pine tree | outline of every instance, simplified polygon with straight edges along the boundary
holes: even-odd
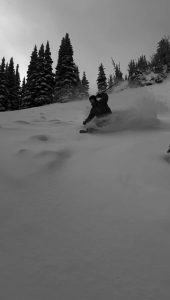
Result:
[[[23,101],[24,95],[25,97],[26,89],[26,81],[25,76],[22,81],[21,90],[21,96],[20,109],[24,108]]]
[[[52,69],[52,65],[53,61],[52,61],[49,43],[47,40],[46,49],[44,49],[44,45],[42,44],[40,48],[38,53],[37,68],[36,84],[36,88],[37,94],[34,101],[35,101],[35,105],[38,106],[52,103],[54,101],[53,100],[54,78]]]
[[[82,98],[86,98],[89,97],[89,82],[86,77],[86,73],[84,72],[83,71],[83,76],[81,82],[81,96]]]
[[[30,63],[28,67],[27,76],[27,80],[25,88],[25,92],[22,98],[22,107],[25,108],[34,107],[35,105],[35,101],[34,101],[37,95],[36,85],[37,77],[37,69],[38,59],[37,46],[35,45],[34,49],[31,55],[31,58]]]
[[[107,86],[107,79],[105,73],[103,64],[101,63],[99,67],[99,71],[98,75],[97,82],[98,91],[100,92],[106,90]]]
[[[170,44],[169,39],[168,37],[164,37],[159,41],[157,45],[157,49],[156,53],[154,53],[151,57],[150,66],[156,73],[160,73],[163,72],[164,67],[166,64],[167,68],[167,72],[170,72]]]
[[[53,101],[54,79],[54,75],[52,69],[52,65],[53,61],[52,61],[49,43],[47,40],[46,48],[44,50],[44,46],[42,43],[38,52],[36,44],[31,55],[31,58],[27,74],[27,81],[22,94],[22,103],[23,107],[32,107],[39,106],[52,103]]]
[[[107,84],[108,92],[111,92],[113,88],[114,84],[114,80],[112,75],[110,73]]]
[[[36,106],[41,105],[49,104],[52,103],[53,91],[54,85],[54,81],[52,69],[52,62],[50,49],[49,42],[47,42],[45,51],[44,49],[44,45],[42,44],[39,51],[38,55],[37,68],[37,74],[36,83],[37,95],[35,99]]]
[[[75,75],[76,81],[75,88],[74,92],[75,98],[80,99],[81,97],[81,93],[82,87],[80,78],[80,74],[78,66],[75,66]]]
[[[47,104],[49,100],[48,97],[46,90],[46,84],[45,63],[45,54],[44,45],[42,44],[39,50],[38,55],[36,67],[36,71],[35,84],[34,106],[39,106]]]
[[[120,69],[120,63],[118,64],[115,63],[113,59],[112,60],[112,64],[114,68],[114,84],[116,84],[121,81],[123,80],[123,74]]]
[[[141,56],[140,56],[136,65],[136,68],[142,72],[145,72],[148,68],[148,63],[146,59],[146,57],[147,56],[143,55]]]
[[[161,39],[158,43],[157,50],[157,54],[159,58],[161,64],[165,65],[169,63],[170,63],[170,45],[169,38],[167,37],[165,37]]]
[[[8,93],[8,109],[11,110],[15,110],[19,109],[19,101],[17,93],[16,80],[16,76],[14,66],[14,62],[12,57],[10,60],[10,61],[9,65],[7,69],[7,75]]]
[[[133,75],[134,75],[137,69],[137,66],[134,60],[131,60],[128,65],[128,77],[131,78],[132,76]]]
[[[8,109],[8,94],[7,81],[6,70],[5,61],[5,57],[4,59],[3,57],[2,62],[0,66],[0,111],[3,111]]]
[[[18,107],[19,110],[21,106],[21,90],[20,81],[21,83],[20,78],[19,70],[19,66],[18,63],[16,67],[15,78],[16,89],[17,97],[17,101],[19,106]]]
[[[62,39],[58,55],[58,62],[56,68],[55,80],[55,84],[54,93],[55,101],[62,101],[60,102],[67,101],[73,99],[76,93],[77,81],[77,73],[76,66],[73,59],[73,48],[68,33],[66,33],[65,37]]]
[[[54,81],[53,66],[52,68],[53,61],[51,57],[51,53],[50,48],[49,41],[47,41],[45,52],[45,70],[46,86],[46,93],[48,97],[48,103],[52,103],[53,101],[54,85]]]

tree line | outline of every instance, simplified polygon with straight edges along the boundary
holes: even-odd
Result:
[[[8,64],[3,56],[0,66],[0,111],[23,109],[59,102],[65,102],[77,99],[87,98],[89,95],[89,82],[84,71],[81,79],[78,66],[74,63],[74,52],[68,32],[65,36],[62,38],[58,53],[58,60],[54,73],[53,70],[53,59],[52,61],[49,42],[47,42],[45,47],[43,43],[38,51],[36,44],[31,54],[30,61],[28,66],[27,75],[22,81],[21,83],[18,63],[15,69],[13,57],[10,60]],[[151,70],[154,72],[163,72],[165,65],[168,73],[170,70],[170,43],[168,37],[164,37],[158,42],[156,52],[151,56],[150,61],[147,60],[145,55],[141,55],[136,62],[133,58],[128,65],[128,74],[123,77],[123,73],[121,72],[120,63],[116,64],[112,58],[113,72],[107,79],[105,72],[105,69],[102,63],[99,65],[97,79],[97,87],[99,92],[105,90],[111,91],[113,87],[123,80],[130,80],[135,73],[140,72],[144,72]]]
[[[170,71],[170,44],[169,37],[164,36],[157,44],[156,52],[150,57],[150,60],[147,60],[145,55],[141,55],[136,61],[133,59],[129,62],[128,67],[128,78],[130,79],[133,75],[134,74],[140,72],[152,71],[155,73],[160,73],[164,71],[164,70],[166,66],[166,72],[169,73]]]
[[[131,81],[139,73],[152,72],[160,74],[163,72],[169,73],[170,71],[170,44],[169,37],[165,37],[160,40],[157,45],[156,52],[151,56],[150,60],[147,60],[145,55],[141,55],[136,61],[133,59],[129,62],[128,67],[127,73],[124,78],[120,67],[120,63],[116,64],[114,60],[112,59],[113,70],[113,74],[110,74],[108,79],[105,73],[105,69],[102,63],[100,64],[99,69],[98,75],[97,82],[98,91],[106,90],[106,88],[108,92],[111,92],[116,85],[121,81],[123,80],[127,80]]]
[[[62,39],[58,54],[58,61],[54,73],[53,70],[53,62],[51,56],[50,46],[48,40],[45,47],[43,43],[38,51],[36,44],[31,55],[26,78],[24,76],[22,83],[21,83],[18,64],[15,70],[13,57],[8,64],[5,60],[4,56],[0,65],[0,111],[13,110],[35,107],[58,102],[64,102],[70,100],[88,97],[89,86],[89,82],[84,71],[81,79],[80,76],[79,69],[74,60],[73,55],[74,53],[68,32],[63,39]]]

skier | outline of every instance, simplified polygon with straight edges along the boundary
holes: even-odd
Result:
[[[99,93],[101,94],[97,94],[97,96],[93,95],[89,97],[89,100],[92,106],[91,110],[88,117],[87,117],[83,123],[83,125],[87,124],[89,122],[95,117],[102,117],[112,113],[112,112],[107,103],[108,101],[108,95],[105,93]],[[99,100],[96,99],[98,98]]]
[[[106,92],[99,92],[96,96],[97,99],[100,104],[102,112],[104,113],[102,114],[107,114],[112,113],[111,109],[110,108],[107,103],[108,103],[108,96]]]

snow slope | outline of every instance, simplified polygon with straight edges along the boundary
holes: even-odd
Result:
[[[165,154],[170,141],[170,83],[167,79],[163,84],[145,88],[125,89],[110,96],[110,105],[114,112],[109,124],[92,134],[79,134],[79,129],[90,108],[87,101],[59,104],[15,112],[0,113],[0,135],[1,141],[0,156],[0,300],[64,300],[68,299],[95,300],[111,299],[122,300],[151,300],[170,299],[170,184],[169,186],[170,171],[169,157]]]

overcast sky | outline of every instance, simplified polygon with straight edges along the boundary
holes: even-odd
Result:
[[[106,76],[113,72],[111,61],[112,56],[116,63],[120,62],[122,71],[125,74],[127,70],[127,66],[131,58],[137,59],[140,55],[145,54],[149,60],[151,54],[156,50],[157,42],[165,35],[170,35],[170,0],[83,0],[0,0],[0,60],[4,55],[7,61],[13,55],[15,64],[19,63],[21,76],[22,77],[26,75],[27,67],[30,60],[30,56],[35,44],[40,47],[41,43],[45,43],[49,40],[55,68],[56,65],[59,47],[63,36],[68,32],[73,46],[75,63],[79,66],[80,74],[82,77],[82,71],[86,71],[87,77],[90,82],[91,89],[95,87],[98,71],[99,64],[102,62],[105,68]]]

